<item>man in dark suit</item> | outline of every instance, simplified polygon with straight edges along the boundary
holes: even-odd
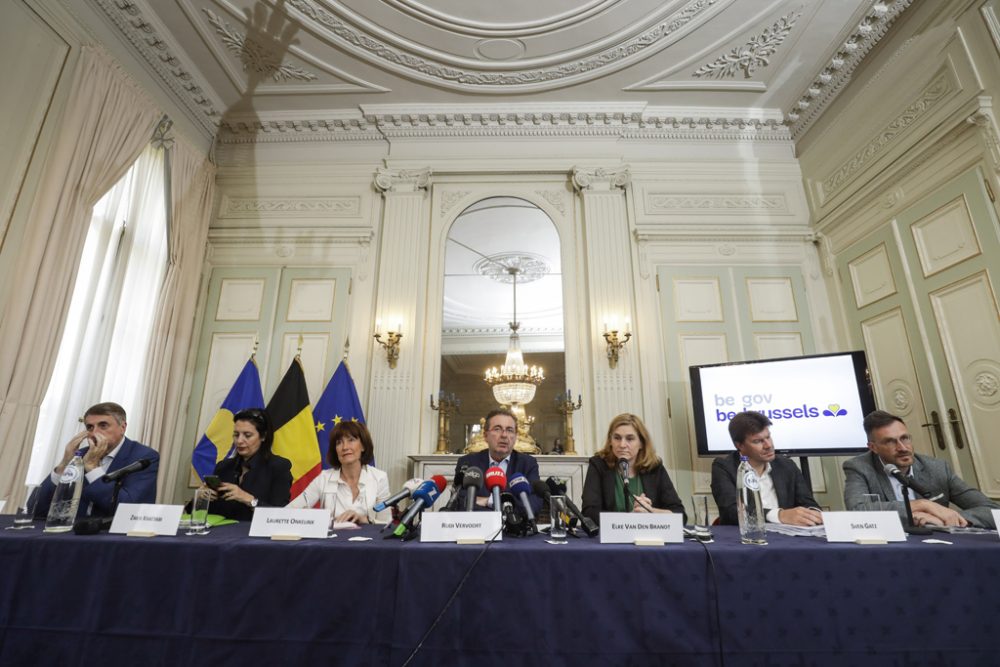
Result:
[[[57,483],[65,468],[79,449],[85,449],[83,460],[85,474],[81,498],[77,516],[109,517],[113,515],[112,496],[115,482],[101,482],[101,477],[141,459],[147,459],[151,462],[147,468],[125,476],[118,498],[120,503],[154,503],[155,499],[159,456],[155,450],[125,437],[126,417],[124,409],[116,403],[106,402],[89,407],[84,416],[85,430],[72,438],[66,446],[62,461],[37,489],[35,517],[43,518],[47,515]]]
[[[946,461],[914,453],[910,435],[903,419],[878,409],[865,417],[864,425],[868,440],[869,452],[845,461],[843,467],[845,474],[845,505],[848,510],[866,510],[864,494],[877,494],[880,498],[878,509],[898,512],[905,522],[906,516],[902,493],[909,492],[914,523],[918,525],[971,526],[996,529],[991,510],[1000,509],[1000,505],[968,485],[953,472]],[[895,464],[902,474],[915,480],[934,496],[941,496],[935,501],[917,497],[884,471],[884,464]],[[960,507],[960,512],[949,507],[950,503]]]
[[[489,467],[497,466],[503,469],[508,479],[517,473],[523,474],[530,484],[539,479],[538,464],[532,456],[514,451],[514,445],[517,440],[517,420],[513,413],[503,407],[489,412],[485,421],[485,437],[489,449],[462,456],[456,464],[455,476],[466,466],[474,466],[485,472]],[[476,501],[477,509],[492,509],[492,499],[485,485],[478,490]],[[533,512],[537,515],[541,508],[542,501],[532,492],[528,496]]]
[[[730,421],[728,429],[737,451],[713,460],[711,485],[713,496],[719,509],[721,525],[738,525],[737,504],[737,471],[741,456],[745,455],[759,478],[761,486],[761,499],[767,522],[804,526],[822,525],[822,516],[810,489],[798,467],[788,459],[777,457],[769,429],[771,421],[760,412],[748,411],[735,415]]]

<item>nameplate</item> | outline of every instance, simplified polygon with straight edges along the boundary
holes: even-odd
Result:
[[[326,538],[330,522],[330,511],[325,509],[282,508],[265,508],[259,507],[255,509],[249,533],[249,537],[288,538]]]
[[[875,544],[885,542],[901,542],[907,540],[898,513],[891,511],[842,511],[840,512],[822,512],[828,542],[857,542],[863,544]]]
[[[181,515],[184,507],[180,505],[120,503],[117,508],[109,532],[115,534],[138,535],[177,535]]]
[[[438,542],[483,543],[491,540],[502,541],[502,515],[498,512],[456,512],[440,511],[438,512],[424,512],[420,526],[420,542]]]
[[[1000,510],[992,509],[991,511],[994,521],[995,525],[997,528],[998,535],[1000,535]]]
[[[0,500],[0,512],[2,512],[6,504],[6,500]]]
[[[600,543],[620,544],[625,543],[643,545],[665,543],[683,543],[683,518],[682,514],[666,513],[631,513],[601,512],[600,517]]]

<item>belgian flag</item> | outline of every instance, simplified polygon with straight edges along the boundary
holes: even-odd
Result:
[[[291,461],[292,482],[291,498],[296,498],[321,471],[321,458],[315,433],[312,411],[309,401],[308,392],[300,359],[296,356],[271,398],[266,408],[274,429],[272,452]]]

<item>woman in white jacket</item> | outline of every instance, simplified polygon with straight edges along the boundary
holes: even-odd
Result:
[[[389,509],[376,513],[372,509],[375,504],[390,497],[387,473],[368,465],[374,460],[374,451],[371,435],[363,423],[352,421],[342,421],[331,430],[328,460],[332,467],[321,472],[302,493],[290,502],[287,507],[310,508],[319,503],[319,507],[329,509],[336,522],[348,521],[360,524],[389,521],[391,513]]]

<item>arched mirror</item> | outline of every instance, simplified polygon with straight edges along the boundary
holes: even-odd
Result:
[[[563,327],[562,284],[559,235],[553,221],[539,208],[526,200],[510,197],[495,197],[482,200],[465,209],[452,225],[447,240],[443,308],[441,391],[446,400],[453,395],[460,401],[460,412],[451,416],[447,447],[450,452],[475,451],[486,446],[480,431],[480,418],[502,403],[527,416],[518,439],[517,450],[538,453],[558,453],[561,446],[562,422],[555,400],[566,388]]]

